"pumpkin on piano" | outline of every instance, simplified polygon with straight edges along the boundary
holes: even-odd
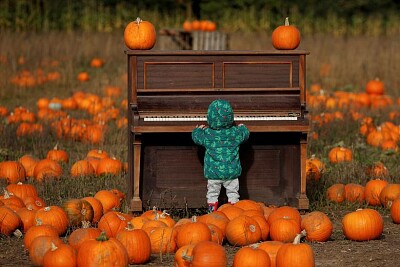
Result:
[[[126,27],[124,31],[124,41],[127,47],[134,50],[147,50],[152,49],[156,42],[156,32],[154,26],[151,22],[144,21],[138,17],[135,21],[130,22]]]

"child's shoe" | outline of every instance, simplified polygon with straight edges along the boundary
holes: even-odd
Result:
[[[218,206],[218,202],[214,202],[216,203],[208,203],[208,212],[211,213],[217,210]]]

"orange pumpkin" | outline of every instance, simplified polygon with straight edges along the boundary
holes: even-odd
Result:
[[[52,205],[54,206],[48,206],[38,210],[37,211],[35,215],[35,220],[40,220],[43,224],[47,224],[53,226],[57,231],[59,235],[61,235],[65,233],[68,227],[68,218],[67,214],[61,207]]]
[[[400,198],[398,198],[394,200],[390,208],[390,212],[392,220],[394,223],[399,224],[400,222]]]
[[[400,184],[394,183],[389,183],[391,184],[387,184],[382,190],[379,196],[381,204],[385,207],[388,208],[390,208],[394,200],[400,197]]]
[[[84,241],[97,238],[101,233],[101,230],[98,228],[91,227],[89,222],[82,222],[82,228],[78,228],[72,231],[73,232],[69,235],[67,240],[69,245],[71,245],[78,252],[81,245]]]
[[[278,26],[273,32],[272,35],[272,44],[276,49],[287,50],[291,50],[295,49],[299,46],[300,42],[300,33],[296,26],[290,25],[289,24],[289,20],[288,16],[285,20],[285,25]]]
[[[243,246],[255,243],[261,240],[261,229],[259,225],[256,220],[248,216],[244,215],[240,215],[229,222],[226,227],[226,236],[227,240],[231,245],[236,246]]]
[[[110,263],[112,262],[114,266],[128,266],[128,254],[125,248],[120,241],[112,237],[108,239],[106,235],[103,231],[100,236],[95,239],[86,240],[86,241],[82,243],[77,255],[77,266],[100,266],[106,262]]]
[[[384,93],[384,83],[378,78],[373,79],[375,80],[370,80],[366,85],[366,93],[369,95],[383,95]]]
[[[0,206],[0,233],[9,236],[18,228],[21,226],[22,222],[20,216],[7,206]]]
[[[116,239],[119,240],[126,249],[128,253],[129,264],[143,264],[149,261],[151,254],[151,243],[149,237],[144,230],[138,229],[134,229],[132,225],[128,222],[127,228],[126,228],[117,233]]]
[[[49,150],[46,157],[47,159],[51,159],[59,162],[68,163],[69,159],[69,155],[68,155],[67,151],[63,150],[58,148],[58,143],[57,143],[52,150]]]
[[[270,239],[274,241],[280,241],[285,243],[289,242],[293,242],[293,241],[297,234],[299,234],[301,230],[300,225],[294,219],[286,218],[284,217],[273,221],[270,225]]]
[[[60,266],[58,267],[67,266],[76,266],[76,261],[77,253],[71,246],[67,244],[61,243],[57,245],[51,242],[51,246],[49,250],[44,254],[43,261],[43,267]]]
[[[364,188],[365,199],[368,204],[372,206],[377,206],[381,205],[380,196],[381,192],[386,185],[388,185],[388,181],[378,179],[374,179],[367,182]]]
[[[70,226],[77,226],[81,225],[82,221],[87,221],[91,222],[93,219],[94,213],[93,209],[91,205],[88,201],[81,199],[69,199],[64,202],[62,206],[65,211],[67,214]]]
[[[328,188],[326,194],[328,200],[334,202],[338,203],[342,203],[345,199],[345,185],[343,184],[334,184]]]
[[[241,248],[235,253],[233,261],[233,267],[250,266],[255,266],[253,267],[260,266],[267,267],[271,266],[271,261],[269,256],[267,252],[261,249],[256,246],[250,246],[248,247],[243,247]]]
[[[300,243],[300,239],[305,235],[302,234],[298,234],[292,243],[288,243],[283,245],[278,251],[276,257],[276,267],[285,267],[289,266],[294,267],[315,267],[315,260],[314,253],[312,247],[308,244],[304,243]]]
[[[347,148],[343,147],[333,147],[329,152],[328,157],[331,163],[350,162],[353,160],[353,154],[351,150]]]
[[[108,237],[116,237],[117,233],[127,227],[128,223],[132,218],[129,214],[124,213],[116,211],[108,211],[108,212],[104,214],[101,218],[98,223],[98,228],[102,230],[107,236]]]
[[[26,174],[25,169],[21,163],[17,161],[2,161],[4,162],[0,162],[0,178],[6,179],[7,183],[16,183],[20,182],[25,181],[26,177]]]
[[[271,264],[272,267],[275,267],[276,265],[276,255],[279,250],[285,243],[278,241],[263,241],[265,242],[257,243],[258,248],[263,250],[267,252],[270,258]]]
[[[138,50],[145,50],[152,49],[156,42],[156,32],[154,26],[151,22],[141,20],[139,17],[134,21],[130,22],[126,27],[124,31],[124,40],[125,44],[129,49]]]
[[[28,253],[29,251],[29,256],[34,266],[43,266],[43,262],[45,254],[52,248],[52,244],[56,245],[57,246],[61,245],[63,243],[61,239],[57,236],[58,237],[52,236],[39,236],[33,240],[30,247],[29,248]]]
[[[345,197],[346,201],[351,202],[363,202],[365,199],[364,187],[361,185],[353,183],[350,183],[345,185]]]
[[[380,237],[383,231],[384,222],[382,217],[378,211],[371,209],[361,209],[347,214],[343,217],[342,222],[342,229],[344,234],[347,239],[357,241],[365,241],[377,239]]]
[[[312,211],[304,216],[302,219],[301,226],[302,230],[305,230],[306,238],[309,241],[324,242],[328,240],[332,234],[333,230],[333,223],[325,213],[318,211]]]
[[[179,230],[177,234],[176,241],[178,248],[179,248],[185,245],[192,244],[196,244],[200,242],[201,241],[207,240],[207,241],[211,240],[211,232],[206,223],[194,221],[193,222],[185,224]]]
[[[227,257],[225,249],[222,245],[216,243],[211,241],[201,241],[193,248],[191,257],[188,257],[192,267],[216,266],[227,266]]]

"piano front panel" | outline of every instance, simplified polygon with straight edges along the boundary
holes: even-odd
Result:
[[[203,169],[204,149],[192,144],[190,133],[184,134],[170,133],[168,134],[149,134],[143,136],[144,152],[141,181],[143,185],[141,191],[141,197],[146,208],[150,208],[153,206],[169,208],[174,207],[184,208],[186,202],[189,208],[200,208],[205,206],[206,181],[203,175]],[[243,171],[240,180],[240,193],[242,199],[250,198],[254,200],[276,205],[296,205],[295,196],[299,189],[300,183],[297,175],[300,169],[299,136],[295,133],[285,133],[281,134],[273,133],[251,133],[250,140],[241,146],[240,155]],[[221,193],[220,200],[221,204],[227,202],[225,194]]]
[[[223,57],[203,54],[195,54],[197,55],[163,56],[142,56],[137,59],[137,78],[135,86],[138,94],[154,91],[161,92],[166,91],[187,92],[193,90],[223,90],[228,91],[238,89],[246,89],[259,88],[266,89],[281,88],[279,89],[300,87],[299,78],[299,55],[276,56],[266,55],[258,55],[257,57],[244,55],[232,55],[228,54]]]

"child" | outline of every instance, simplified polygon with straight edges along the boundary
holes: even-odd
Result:
[[[206,195],[208,206],[210,213],[218,209],[218,199],[222,185],[225,187],[229,203],[235,204],[239,199],[239,178],[242,170],[239,158],[239,145],[249,138],[249,132],[246,126],[242,124],[234,125],[234,116],[232,108],[229,102],[225,100],[215,100],[209,105],[207,115],[207,120],[209,127],[202,125],[196,127],[192,133],[192,138],[195,143],[206,147],[204,162],[204,177],[208,179],[207,190],[207,195]]]

